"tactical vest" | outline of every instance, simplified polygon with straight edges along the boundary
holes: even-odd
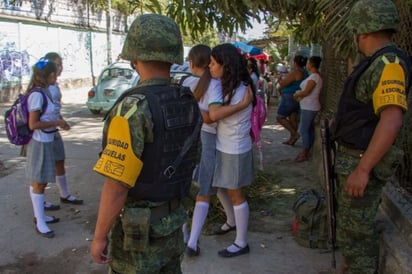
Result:
[[[122,100],[125,96],[132,96],[135,94],[143,94],[147,99],[152,116],[153,123],[154,143],[144,143],[144,150],[140,160],[143,162],[143,168],[138,178],[134,187],[129,190],[128,195],[134,199],[158,202],[181,198],[187,195],[191,186],[192,175],[196,162],[199,149],[199,133],[198,131],[193,141],[172,176],[167,173],[169,167],[176,159],[184,146],[185,141],[191,136],[194,131],[197,124],[201,122],[201,117],[197,102],[189,88],[177,86],[149,86],[133,88],[124,93],[118,101]]]
[[[407,68],[403,67],[407,76],[407,85],[405,89],[406,94],[409,90],[411,82],[411,64],[410,59],[403,54],[396,46],[390,46],[381,49],[374,53],[371,57],[367,58],[358,64],[345,82],[343,91],[339,101],[338,108],[334,123],[331,129],[332,139],[336,141],[340,144],[353,149],[366,150],[368,146],[379,120],[374,112],[372,99],[367,104],[356,99],[355,90],[356,84],[360,77],[373,62],[376,58],[380,57],[386,53],[392,52],[405,62]]]

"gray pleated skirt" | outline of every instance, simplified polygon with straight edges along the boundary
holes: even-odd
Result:
[[[29,143],[27,149],[27,156],[26,177],[30,182],[45,183],[55,182],[55,161],[53,147],[53,142],[39,142],[33,139]]]
[[[55,161],[60,161],[65,160],[65,150],[63,141],[61,136],[59,132],[56,132],[54,138],[53,145]]]
[[[222,188],[231,189],[239,189],[243,187],[247,186],[251,184],[254,178],[253,155],[253,149],[247,152],[242,154],[227,154],[217,150],[216,157],[215,171],[213,181],[213,186]]]
[[[216,151],[216,135],[205,131],[201,131],[201,142],[202,146],[201,157],[199,165],[198,177],[198,181],[200,185],[200,189],[198,195],[203,196],[210,196],[216,194],[217,190],[216,188],[212,187],[213,177],[215,165]]]

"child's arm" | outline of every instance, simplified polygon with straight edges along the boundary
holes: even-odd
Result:
[[[234,105],[229,105],[213,104],[209,106],[209,113],[208,115],[212,122],[215,122],[226,117],[230,116],[239,111],[247,107],[253,100],[253,92],[250,86],[248,86],[242,101]]]

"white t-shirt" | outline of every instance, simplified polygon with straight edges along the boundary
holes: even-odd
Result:
[[[51,95],[52,100],[56,106],[57,107],[59,108],[59,112],[60,114],[62,104],[61,103],[62,96],[61,91],[57,83],[54,85],[50,85],[48,88]]]
[[[42,90],[45,94],[49,93],[49,96],[46,95],[47,101],[48,99],[47,107],[44,113],[41,113],[40,120],[46,122],[51,121],[55,121],[59,119],[59,107],[56,106],[50,98],[50,93],[46,90]],[[34,130],[32,138],[37,141],[42,142],[53,142],[55,132],[51,133],[47,133],[43,131],[55,131],[57,127],[51,127],[46,129],[38,129]],[[28,104],[29,112],[35,111],[39,110],[42,111],[43,105],[43,95],[38,92],[34,92],[29,95]]]
[[[214,92],[216,91],[220,93],[221,93],[221,85],[220,81],[212,78],[210,83],[206,92],[199,102],[199,109],[204,111],[208,111],[208,105],[214,102],[210,100],[211,99],[210,95],[212,91]],[[198,82],[200,78],[196,76],[190,76],[183,81],[182,85],[190,88],[192,92],[193,92],[198,83]],[[216,134],[216,131],[217,123],[213,123],[209,124],[203,123],[202,126],[202,130],[209,133]]]
[[[307,82],[311,80],[315,82],[316,84],[309,95],[303,98],[300,102],[300,108],[305,110],[318,111],[320,110],[321,106],[319,101],[319,97],[320,93],[323,83],[323,81],[319,74],[315,73],[311,73],[306,79],[302,81],[300,85],[300,89],[303,90],[306,88]]]
[[[229,116],[218,121],[216,146],[217,150],[221,151],[228,154],[241,154],[247,152],[252,149],[252,141],[250,136],[252,104],[251,103],[248,107]],[[247,89],[246,85],[240,84],[231,100],[230,106],[241,102]],[[220,90],[213,93],[211,102],[219,102],[223,105],[222,93]]]

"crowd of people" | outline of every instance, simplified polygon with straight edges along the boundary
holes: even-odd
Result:
[[[209,210],[211,196],[216,194],[224,209],[227,220],[212,233],[219,236],[235,230],[234,242],[217,252],[220,257],[229,258],[250,253],[248,241],[249,205],[243,189],[254,181],[253,150],[250,133],[252,112],[259,90],[258,77],[265,73],[264,64],[251,58],[246,60],[232,44],[221,44],[211,48],[206,45],[196,45],[190,50],[188,58],[192,75],[184,80],[181,86],[170,84],[170,66],[183,61],[183,47],[181,33],[176,23],[168,17],[155,14],[146,14],[137,17],[131,25],[121,53],[122,59],[128,60],[141,77],[137,86],[127,91],[107,114],[104,121],[102,151],[94,168],[104,179],[94,235],[90,251],[94,261],[100,264],[109,264],[109,273],[181,273],[181,254],[196,258],[200,253],[199,238]],[[409,85],[409,61],[390,41],[400,22],[395,5],[389,0],[360,0],[353,6],[347,25],[354,33],[357,49],[371,62],[366,66],[356,67],[346,83],[331,130],[337,143],[336,165],[337,183],[337,222],[338,242],[345,259],[340,273],[377,273],[379,251],[374,221],[387,170],[380,165],[392,150],[406,110],[406,89]],[[62,59],[57,53],[49,52],[33,66],[33,75],[27,90],[29,97],[29,128],[35,131],[27,149],[27,171],[34,214],[35,229],[40,235],[49,238],[54,237],[54,231],[47,225],[60,221],[58,217],[45,215],[45,210],[58,210],[60,206],[45,202],[45,190],[48,182],[57,182],[61,202],[79,205],[84,202],[69,192],[65,169],[65,155],[63,142],[58,130],[69,130],[70,126],[61,115],[61,92],[56,81],[62,70]],[[315,140],[315,119],[321,107],[319,100],[323,80],[320,70],[322,60],[320,56],[305,57],[298,54],[293,58],[293,66],[287,74],[285,66],[277,66],[278,78],[270,83],[278,89],[280,100],[275,120],[289,132],[289,138],[283,144],[292,146],[302,137],[302,149],[295,159],[296,163],[308,160]],[[180,199],[188,195],[194,168],[198,161],[198,190],[189,234],[187,230],[188,215]],[[384,89],[396,100],[380,100],[383,95],[375,91]],[[376,18],[376,14],[383,9],[388,16]],[[364,14],[364,9],[375,11]],[[48,106],[43,110],[45,98]],[[200,160],[196,159],[200,147]]]

